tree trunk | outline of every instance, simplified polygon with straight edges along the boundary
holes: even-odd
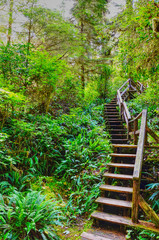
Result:
[[[85,82],[85,70],[84,61],[84,57],[85,56],[81,55],[81,83],[83,92],[83,96],[84,96]],[[81,18],[81,37],[83,45],[84,47],[84,41],[83,43],[84,39],[83,41],[84,26],[83,20]]]
[[[13,10],[14,0],[10,0],[9,7],[9,16],[8,31],[7,40],[7,44],[10,45],[11,40],[12,30],[13,16]]]

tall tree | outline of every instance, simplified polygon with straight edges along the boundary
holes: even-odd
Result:
[[[96,70],[94,64],[98,58],[99,61],[101,47],[104,42],[103,39],[101,32],[102,33],[103,23],[104,25],[103,19],[103,15],[106,10],[106,1],[104,0],[75,0],[75,3],[72,11],[74,17],[74,21],[77,27],[80,31],[81,37],[80,35],[82,49],[81,54],[81,55],[77,60],[80,65],[81,65],[80,69],[81,83],[83,90],[84,90],[86,83],[86,79],[90,78],[90,73],[96,72]]]
[[[12,31],[13,17],[13,12],[14,0],[10,0],[9,3],[9,16],[8,29],[7,40],[7,44],[10,44],[11,40]]]

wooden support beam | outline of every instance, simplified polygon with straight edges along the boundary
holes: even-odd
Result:
[[[133,189],[132,204],[132,222],[134,223],[138,223],[138,209],[139,205],[138,196],[139,198],[140,185],[139,181],[133,180]]]
[[[148,129],[146,129],[149,134],[155,139],[158,144],[159,142],[159,136],[157,136],[157,134],[152,130],[148,127],[146,128]]]
[[[138,198],[139,204],[139,205],[145,213],[152,221],[156,226],[157,227],[159,227],[159,217],[155,212],[143,198],[140,194]]]

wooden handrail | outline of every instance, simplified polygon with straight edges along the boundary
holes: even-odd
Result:
[[[140,118],[141,118],[142,114],[142,111],[141,113],[136,116],[138,117],[136,117],[129,122],[130,123],[132,123]]]
[[[140,185],[142,168],[143,159],[144,149],[145,140],[147,123],[147,110],[143,110],[142,113],[141,125],[140,130],[139,139],[138,143],[136,156],[134,169],[133,176],[133,190],[132,207],[132,221],[136,223],[138,220],[138,208],[139,206],[138,201],[140,189]]]
[[[129,84],[129,78],[119,89],[119,92],[128,82]]]
[[[135,82],[131,79],[128,79],[117,92],[117,101],[119,105],[120,109],[120,114],[122,118],[126,122],[128,131],[128,137],[133,135],[134,141],[134,146],[137,146],[137,149],[134,169],[133,176],[133,187],[132,208],[132,220],[135,224],[136,223],[138,222],[138,212],[139,204],[145,213],[146,213],[150,211],[151,213],[151,219],[158,227],[159,223],[159,218],[151,208],[144,200],[140,195],[140,187],[142,168],[144,151],[144,147],[148,147],[147,142],[147,133],[148,133],[155,139],[158,144],[159,142],[159,138],[151,129],[147,127],[147,110],[143,110],[138,116],[133,119],[132,119],[128,108],[125,101],[124,102],[124,97],[125,93],[130,91],[130,89],[132,89],[136,90],[141,93],[143,92],[144,88],[143,84],[139,82]],[[127,82],[129,84],[128,85],[122,93],[121,89],[126,86]],[[141,121],[140,128],[138,126],[138,122],[141,117]],[[139,136],[139,141],[138,138],[138,134]],[[153,146],[154,148],[157,146]]]
[[[126,114],[129,121],[131,118],[131,116],[125,101],[124,100],[123,104],[125,111]]]
[[[137,150],[135,164],[133,176],[133,180],[137,180],[140,179],[141,172],[142,166],[143,155],[145,142],[146,129],[147,123],[147,110],[143,110],[142,113],[141,126],[140,130],[139,139]]]

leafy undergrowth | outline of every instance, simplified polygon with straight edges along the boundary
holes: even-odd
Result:
[[[63,115],[54,120],[51,116],[41,115],[36,115],[20,113],[9,119],[2,129],[0,146],[1,145],[0,177],[1,177],[0,189],[2,204],[2,208],[0,209],[1,233],[3,239],[53,239],[53,235],[61,235],[65,240],[67,233],[70,238],[78,234],[74,228],[76,226],[78,232],[83,231],[84,219],[88,218],[90,213],[97,207],[94,201],[99,194],[99,186],[102,181],[102,173],[106,170],[107,164],[110,160],[109,154],[111,150],[109,142],[109,136],[104,129],[104,120],[102,116],[103,106],[94,106],[72,109],[69,115]],[[24,204],[22,202],[34,193],[38,195],[40,199],[43,199],[41,204],[44,208],[40,210],[42,215],[44,212],[48,213],[47,201],[51,202],[52,208],[50,223],[40,218],[37,220],[33,213],[38,210],[37,204],[34,208],[31,201],[29,218],[25,217],[29,210],[24,208]],[[18,220],[13,229],[10,219],[17,215]],[[21,203],[17,201],[13,202],[13,198],[18,198]],[[6,216],[3,220],[4,209],[6,209]],[[65,231],[68,227],[73,230]],[[58,219],[54,219],[55,214]],[[20,206],[18,212],[17,213],[18,206]]]
[[[149,126],[156,131],[159,131],[159,101],[158,97],[159,93],[158,83],[154,83],[148,86],[144,92],[140,95],[139,95],[128,103],[129,108],[132,115],[133,116],[137,116],[143,109],[147,109],[148,115],[147,113],[148,122],[148,126]]]

